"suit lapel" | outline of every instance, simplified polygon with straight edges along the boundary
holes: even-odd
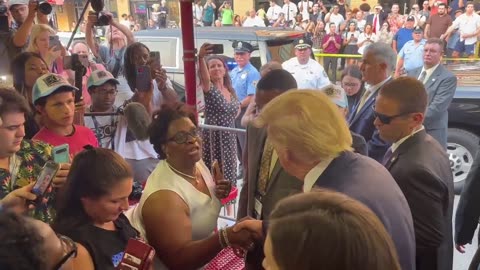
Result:
[[[443,69],[443,66],[441,65],[439,65],[425,83],[426,84],[424,84],[427,91],[428,94],[428,90],[435,82],[442,73]]]
[[[396,162],[399,158],[400,159],[403,154],[407,153],[410,148],[419,142],[423,141],[426,135],[426,132],[427,131],[423,130],[418,132],[414,135],[403,142],[396,150],[393,154],[389,161],[388,160],[385,166],[389,171]]]
[[[252,157],[251,155],[252,160],[247,161],[250,167],[247,173],[249,173],[248,178],[248,182],[249,180],[248,186],[251,202],[250,206],[253,210],[253,199],[255,196],[255,192],[257,188],[258,176],[259,168],[261,161],[261,157],[263,153],[263,149],[266,138],[266,130],[263,128],[260,129],[256,128],[255,129],[256,132],[252,132],[251,137],[256,142],[252,144],[250,150],[248,151],[252,151]]]
[[[266,192],[268,192],[270,188],[277,179],[280,172],[282,168],[282,167],[278,159],[278,157],[275,163],[274,167],[271,174],[267,185]]]
[[[368,110],[375,102],[376,97],[378,92],[380,89],[378,89],[374,94],[370,96],[361,109],[355,114],[352,117],[350,125],[352,125],[356,120],[360,118],[360,116]],[[356,111],[359,105],[358,103],[357,105],[354,109],[354,111]]]

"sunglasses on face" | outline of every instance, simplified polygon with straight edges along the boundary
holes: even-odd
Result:
[[[71,258],[75,258],[77,255],[77,246],[73,240],[63,235],[57,234],[57,236],[61,242],[62,243],[62,247],[65,255],[62,258],[55,266],[53,269],[57,270],[61,270],[63,265]]]
[[[189,132],[183,131],[181,131],[179,132],[169,139],[166,141],[172,141],[178,144],[185,144],[189,141],[189,137],[190,137],[196,140],[197,139],[199,138],[200,134],[200,129],[196,128]]]
[[[379,119],[383,124],[389,124],[396,118],[401,117],[406,115],[411,114],[411,112],[403,113],[391,116],[388,116],[384,114],[379,113],[375,110],[375,106],[373,106],[373,111],[374,117]]]

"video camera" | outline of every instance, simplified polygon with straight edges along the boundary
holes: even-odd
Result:
[[[107,17],[103,11],[104,7],[104,5],[103,0],[91,0],[91,6],[94,11],[92,12],[91,10],[90,14],[95,14],[97,17],[97,21],[95,25],[96,26],[104,26],[109,25],[110,21],[111,18],[108,16]]]

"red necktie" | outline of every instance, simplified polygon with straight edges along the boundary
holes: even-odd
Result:
[[[372,30],[374,30],[371,32],[376,33],[377,18],[377,14],[375,14],[374,17]]]

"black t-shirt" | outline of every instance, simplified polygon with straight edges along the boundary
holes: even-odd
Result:
[[[109,231],[95,226],[91,224],[84,225],[70,230],[64,234],[76,242],[84,246],[88,251],[93,261],[96,270],[114,270],[116,266],[120,263],[129,238],[137,238],[140,234],[132,227],[125,215],[121,214],[117,220],[114,223],[117,230],[115,231]]]

